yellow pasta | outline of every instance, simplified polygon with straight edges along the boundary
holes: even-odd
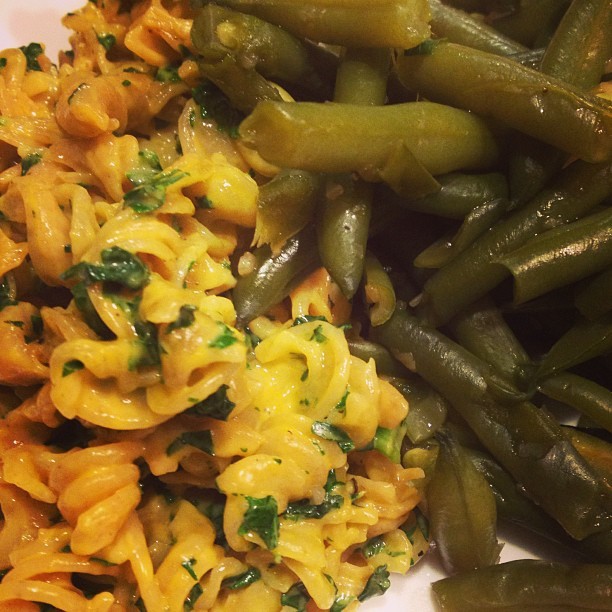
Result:
[[[65,17],[71,46],[56,65],[37,45],[0,52],[0,410],[0,511],[0,610],[55,610],[104,612],[256,609],[263,612],[296,609],[357,609],[371,579],[407,571],[428,543],[416,526],[421,469],[407,469],[375,446],[380,430],[401,431],[409,408],[403,396],[377,373],[375,363],[351,355],[345,333],[351,322],[351,305],[323,267],[315,269],[280,302],[245,327],[237,318],[232,296],[242,266],[248,268],[256,225],[259,187],[274,175],[204,112],[196,91],[202,84],[190,36],[195,11],[188,0],[134,0],[128,11],[120,0],[90,3]]]

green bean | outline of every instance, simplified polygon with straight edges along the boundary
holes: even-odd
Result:
[[[417,161],[433,174],[442,174],[462,168],[469,169],[485,168],[497,162],[498,151],[494,138],[484,122],[470,113],[432,102],[419,102],[373,107],[333,103],[322,104],[305,102],[290,103],[276,102],[261,102],[241,124],[240,133],[245,144],[255,149],[270,163],[317,172],[360,172],[367,174],[383,166],[398,142],[405,142]]]
[[[601,564],[577,564],[573,565],[529,559],[509,562],[447,578],[434,582],[432,586],[438,605],[443,612],[485,612],[519,610],[523,612],[563,611],[610,610],[610,585],[612,581],[612,566]]]
[[[607,0],[573,0],[562,19],[546,49],[540,68],[542,72],[561,79],[579,88],[587,90],[598,85],[605,70],[605,65],[612,54],[612,4]]]
[[[433,475],[427,489],[428,510],[432,535],[446,570],[451,573],[486,567],[496,563],[501,549],[496,536],[496,526],[497,518],[495,502],[492,491],[484,478],[475,468],[462,448],[447,430],[442,429],[435,434],[440,446]]]
[[[571,441],[574,446],[583,457],[597,470],[601,473],[603,477],[608,483],[612,483],[612,444],[595,436],[589,434],[573,427],[565,427]]]
[[[520,207],[535,197],[558,172],[562,163],[567,160],[568,155],[546,143],[516,131],[509,140],[508,171],[508,179],[512,202],[515,207]]]
[[[534,375],[535,380],[540,380],[606,353],[612,350],[612,315],[606,315],[593,321],[585,320],[580,320],[560,337],[550,349],[540,363]]]
[[[519,5],[519,0],[453,0],[448,2],[448,4],[455,7],[470,13],[481,13],[485,15],[489,13],[500,15],[510,14],[516,11]]]
[[[608,34],[612,29],[612,7],[609,0],[575,0],[567,10],[546,49],[539,67],[540,72],[562,80],[580,89],[589,90],[598,85],[604,70],[604,64],[612,53],[612,37]],[[561,167],[568,156],[550,146],[528,144],[525,151],[525,144],[519,144],[509,157],[512,170],[511,184],[517,202],[525,202],[542,187]]]
[[[559,543],[570,545],[571,541],[566,532],[531,500],[521,492],[512,476],[494,460],[491,456],[484,452],[465,447],[464,451],[476,469],[487,481],[493,493],[496,504],[498,518],[519,526]]]
[[[457,231],[453,235],[444,236],[425,249],[415,258],[414,263],[415,267],[440,268],[453,259],[462,252],[481,235],[492,227],[506,212],[510,204],[507,200],[499,198],[477,205],[470,211]]]
[[[350,353],[355,356],[367,362],[371,359],[375,361],[378,374],[390,377],[402,377],[406,376],[407,372],[406,368],[397,360],[393,356],[384,346],[363,338],[347,335],[347,341]]]
[[[265,2],[253,2],[249,0],[223,0],[220,4],[228,5],[241,11],[253,14],[269,22],[282,27],[296,36],[319,42],[350,47],[411,48],[429,37],[429,8],[426,0],[384,0],[376,2],[361,2],[357,11],[354,4],[340,0],[323,2],[315,0],[296,2],[284,0],[269,0]]]
[[[517,10],[493,20],[492,24],[497,30],[529,47],[539,46],[547,43],[547,39],[552,35],[559,21],[569,5],[571,0],[520,0],[520,5]]]
[[[395,310],[396,300],[395,292],[391,281],[388,274],[379,261],[372,253],[366,253],[364,272],[364,293],[371,325],[376,326],[386,322],[391,316]]]
[[[242,67],[234,56],[228,55],[216,63],[200,61],[198,65],[200,73],[214,83],[228,98],[233,106],[244,113],[252,111],[258,103],[264,100],[281,100],[280,93],[276,88],[254,69]]]
[[[576,222],[552,229],[529,240],[525,244],[496,260],[510,270],[514,278],[514,301],[518,304],[531,300],[553,290],[609,268],[612,264],[612,208],[589,216]]]
[[[260,186],[258,194],[256,226],[254,237],[254,243],[258,246],[269,243],[273,253],[278,251],[286,241],[302,229],[313,218],[322,189],[322,177],[298,170],[283,170],[267,183]]]
[[[521,246],[529,239],[541,232],[583,216],[608,196],[612,189],[612,166],[608,164],[590,164],[583,162],[575,162],[568,167],[549,188],[543,191],[529,203],[498,223],[428,280],[423,290],[422,313],[434,324],[444,324],[467,305],[485,294],[508,276],[509,271],[495,261],[500,257]]]
[[[487,201],[508,197],[508,188],[506,179],[503,174],[495,172],[484,174],[464,174],[453,172],[436,177],[441,187],[437,191],[419,198],[392,198],[397,205],[410,210],[417,211],[452,219],[463,219],[476,207]]]
[[[460,107],[486,117],[492,117],[519,131],[527,133],[568,153],[591,162],[599,162],[612,159],[612,111],[610,106],[572,86],[503,57],[452,43],[440,41],[426,53],[406,55],[398,58],[397,68],[400,79],[405,85],[430,99]]]
[[[531,363],[530,358],[506,322],[499,310],[491,300],[485,298],[473,304],[461,313],[450,322],[450,328],[456,339],[463,347],[490,365],[501,376],[506,378],[519,389],[524,387],[525,368]]]
[[[509,58],[521,64],[529,67],[534,69],[538,69],[545,51],[545,48],[536,48],[521,52],[508,55]]]
[[[443,3],[438,0],[430,0],[430,6],[432,13],[431,25],[433,34],[436,38],[440,38],[499,55],[507,55],[525,52],[528,48],[505,36],[479,19],[473,17],[466,12]]]
[[[313,92],[318,92],[327,89],[311,60],[309,50],[301,41],[282,29],[253,16],[212,4],[208,4],[198,12],[194,20],[191,35],[194,46],[205,62],[218,62],[229,54],[236,58],[238,65],[245,69],[255,69],[266,78],[299,85]]]
[[[362,277],[371,209],[372,185],[348,175],[340,175],[329,179],[324,200],[319,208],[317,224],[318,248],[322,262],[347,298],[351,298],[356,292]]]
[[[612,495],[602,480],[575,450],[553,417],[528,402],[518,402],[509,407],[498,402],[489,385],[491,370],[484,362],[436,330],[429,327],[403,310],[398,310],[388,322],[372,330],[372,338],[398,354],[410,359],[418,374],[450,401],[489,451],[513,476],[531,498],[562,525],[565,530],[577,539],[609,529],[612,524]]]
[[[246,275],[239,277],[236,285],[233,290],[233,299],[236,310],[238,326],[243,327],[256,317],[263,314],[273,305],[283,300],[289,293],[296,281],[306,272],[315,268],[318,263],[315,232],[308,226],[301,232],[287,241],[278,254],[272,255],[269,248],[265,246],[255,250],[255,260],[254,269]]]
[[[408,437],[413,444],[421,444],[432,437],[445,423],[449,409],[448,402],[428,384],[415,374],[409,377],[405,375],[390,381],[399,390],[409,403],[409,411],[406,420]]]
[[[544,395],[574,408],[608,431],[612,433],[612,391],[596,383],[581,376],[568,372],[564,372],[540,381],[538,388]]]
[[[373,49],[351,48],[346,50],[338,69],[334,92],[334,102],[364,105],[383,105],[386,100],[387,81],[391,62],[391,55],[389,49]]]
[[[575,298],[575,305],[582,315],[590,319],[595,319],[611,311],[612,309],[612,301],[609,296],[612,295],[612,268],[601,273],[591,280],[578,291]]]
[[[367,185],[360,179],[347,174],[336,177],[329,181],[318,219],[317,228],[319,252],[322,262],[348,299],[352,298],[362,280],[368,237],[373,194],[371,185]],[[346,49],[338,68],[334,97],[358,105],[381,105],[385,100],[387,79],[390,63],[390,52],[386,49]]]

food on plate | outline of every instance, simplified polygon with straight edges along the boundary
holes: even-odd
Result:
[[[550,27],[538,37],[530,28],[531,4],[497,0],[442,4],[436,0],[222,0],[91,0],[62,19],[70,34],[70,47],[51,59],[40,41],[0,52],[0,509],[0,609],[119,610],[352,610],[388,589],[394,573],[405,574],[434,544],[449,575],[432,588],[441,609],[459,610],[583,604],[609,605],[612,555],[611,429],[612,106],[605,79],[612,50],[612,6],[600,0],[576,0],[564,11],[540,8],[539,20]],[[509,521],[552,539],[576,556],[576,566],[532,560],[500,564],[499,520]],[[560,423],[556,415],[570,409],[580,414],[576,427]],[[477,590],[484,584],[490,599],[483,603]]]

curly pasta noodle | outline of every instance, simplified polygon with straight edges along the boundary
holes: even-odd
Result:
[[[345,332],[352,308],[324,268],[315,269],[285,300],[241,330],[231,298],[239,261],[254,239],[259,188],[271,175],[252,167],[232,136],[202,111],[194,93],[201,84],[189,35],[194,14],[189,1],[104,0],[65,16],[64,24],[72,30],[71,47],[55,65],[36,44],[0,52],[0,408],[4,417],[0,424],[0,610],[160,611],[257,609],[261,611],[300,608],[291,601],[310,601],[308,609],[356,609],[372,577],[407,571],[427,544],[422,533],[415,539],[415,509],[420,501],[420,469],[407,469],[375,447],[374,440],[380,430],[401,432],[408,408],[404,397],[377,374],[375,364],[350,355]]]

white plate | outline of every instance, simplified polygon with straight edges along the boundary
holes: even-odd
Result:
[[[67,48],[68,31],[61,25],[61,17],[67,12],[80,7],[84,3],[79,0],[0,0],[0,49],[25,45],[31,42],[43,43],[50,58],[56,62],[58,50]],[[427,558],[416,566],[405,576],[392,576],[392,586],[383,597],[367,601],[360,609],[364,612],[389,612],[393,611],[432,612],[436,609],[431,596],[430,583],[444,576],[439,561],[435,555],[430,553]],[[522,539],[520,545],[506,544],[502,553],[502,561],[526,557],[539,557],[545,550],[547,557],[558,557],[553,546],[549,551],[547,544],[534,536]],[[512,532],[511,537],[516,542],[519,535]],[[504,531],[499,538],[503,540],[508,532]]]

